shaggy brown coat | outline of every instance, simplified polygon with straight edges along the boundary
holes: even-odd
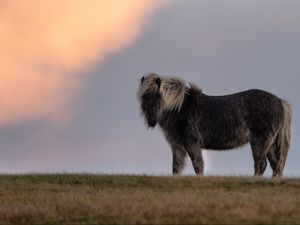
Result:
[[[196,174],[203,174],[204,164],[202,154],[202,149],[221,150],[232,149],[250,143],[254,160],[254,175],[263,175],[266,168],[268,159],[273,171],[273,176],[282,176],[290,143],[291,109],[287,102],[268,92],[261,90],[253,89],[230,95],[220,96],[211,96],[204,94],[195,84],[187,84],[184,80],[177,78],[171,78],[158,76],[155,72],[142,77],[138,92],[138,97],[141,104],[141,110],[149,127],[154,127],[158,123],[162,129],[168,142],[170,143],[173,155],[173,173],[177,174],[181,172],[184,166],[184,162],[187,155],[191,158],[193,165]]]

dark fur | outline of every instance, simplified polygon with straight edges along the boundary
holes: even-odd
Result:
[[[142,111],[149,126],[153,127],[158,123],[162,129],[167,139],[171,146],[173,155],[173,174],[180,173],[183,168],[186,155],[190,156],[196,174],[203,174],[204,165],[202,155],[202,149],[221,150],[225,150],[235,148],[250,143],[254,160],[254,165],[255,175],[262,175],[267,167],[267,158],[273,170],[273,176],[282,176],[290,141],[290,132],[291,114],[289,104],[269,92],[254,89],[230,95],[222,96],[209,96],[204,93],[194,85],[188,86],[184,85],[185,90],[183,103],[178,109],[169,109],[165,107],[164,98],[164,82],[175,78],[168,78],[160,77],[156,74],[150,74],[142,79],[141,86],[146,79],[151,79],[150,83],[155,81],[157,88],[151,88],[151,92],[140,91],[140,98]],[[184,88],[175,86],[171,88]]]

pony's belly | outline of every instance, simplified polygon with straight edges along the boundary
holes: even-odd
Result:
[[[228,150],[238,148],[243,146],[249,143],[250,142],[244,142],[246,143],[242,143],[238,145],[207,145],[201,148],[204,148],[202,149],[213,150]]]
[[[224,139],[216,137],[215,138],[208,140],[204,140],[202,144],[202,148],[206,149],[215,150],[225,150],[237,148],[249,143],[250,139],[247,137],[232,139]]]

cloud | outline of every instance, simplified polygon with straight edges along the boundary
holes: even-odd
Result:
[[[18,0],[14,1],[0,1],[0,8],[0,63],[0,125],[14,123],[30,119],[43,118],[54,120],[64,118],[67,114],[69,98],[74,95],[80,86],[78,76],[78,72],[94,62],[100,62],[109,54],[129,46],[138,36],[142,25],[149,16],[158,5],[158,1],[150,0],[112,0],[108,1],[96,0],[54,0],[50,1],[28,0]]]

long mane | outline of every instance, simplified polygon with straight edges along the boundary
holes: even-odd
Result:
[[[190,87],[188,86],[186,81],[182,79],[175,77],[169,77],[159,76],[155,73],[151,73],[146,75],[138,90],[138,97],[141,99],[142,96],[148,93],[158,92],[162,95],[163,110],[180,111],[186,96],[187,92],[189,88],[200,90],[195,84],[190,84]],[[159,86],[155,80],[160,79],[160,84]]]
[[[177,78],[164,78],[161,83],[160,92],[162,95],[164,105],[164,109],[167,110],[171,110],[169,111],[175,110],[180,111],[181,108],[184,101],[186,92],[188,88],[185,81],[181,79]]]

